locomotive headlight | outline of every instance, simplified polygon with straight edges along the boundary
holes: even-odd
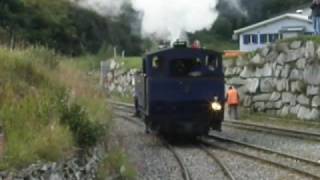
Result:
[[[218,102],[214,102],[210,104],[212,105],[211,106],[212,110],[217,111],[221,111],[222,109],[222,105]]]

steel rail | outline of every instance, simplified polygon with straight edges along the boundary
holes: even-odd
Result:
[[[180,156],[172,146],[164,140],[162,138],[162,142],[167,148],[174,156],[178,162],[180,166],[182,171],[182,175],[184,179],[185,180],[192,180],[192,177],[190,172],[188,168],[187,169],[183,162],[182,158]]]
[[[161,139],[162,144],[171,152],[177,161],[181,169],[182,176],[184,180],[192,180],[192,177],[190,172],[186,166],[184,164],[182,159],[172,146],[168,143],[165,140]],[[119,114],[115,114],[118,116],[134,124],[139,127],[143,127],[145,125],[140,121],[139,121],[135,118],[134,118]]]
[[[225,175],[226,177],[227,175],[228,179],[232,180],[236,180],[229,169],[227,167],[216,155],[216,154],[211,151],[206,147],[208,146],[202,145],[201,144],[201,149],[210,157],[216,161],[218,163]]]
[[[242,142],[219,136],[215,135],[210,135],[206,138],[213,139],[215,139],[221,141],[230,142],[238,145],[243,146],[260,151],[262,151],[269,154],[281,156],[289,159],[294,160],[297,162],[301,161],[302,162],[308,164],[312,166],[316,166],[320,168],[320,163],[319,163],[315,161],[309,160],[303,158],[272,150],[267,148],[261,147],[255,145],[249,144]],[[300,174],[306,176],[316,179],[320,179],[320,176],[318,175],[313,174],[300,169],[279,163],[263,158],[248,154],[243,152],[219,145],[213,143],[202,139],[203,143],[209,146],[216,147],[230,152],[244,156],[249,158],[254,159],[271,164],[278,167],[285,169],[288,169],[295,172]]]
[[[273,126],[263,125],[252,123],[248,123],[236,121],[226,120],[228,121],[224,121],[223,125],[226,126],[237,128],[239,128],[256,131],[261,132],[270,132],[274,134],[286,135],[287,136],[298,138],[309,139],[313,140],[320,141],[320,133],[310,132],[303,131],[290,129],[282,128]]]
[[[284,135],[297,138],[309,139],[313,140],[320,141],[320,133],[310,132],[298,130],[289,129],[272,126],[266,125],[259,125],[261,124],[243,122],[231,120],[225,120],[223,123],[224,127],[225,126],[244,129],[261,132],[270,132],[274,134],[280,135]],[[126,111],[131,112],[135,112],[132,110],[129,109],[131,108],[135,108],[133,104],[124,103],[115,101],[109,101],[109,102],[114,104],[123,106]]]
[[[225,141],[244,146],[260,151],[262,151],[269,154],[276,154],[285,158],[291,159],[293,160],[300,161],[307,164],[320,167],[320,163],[316,161],[309,160],[304,158],[288,154],[280,152],[270,149],[242,142],[228,138],[223,137],[214,135],[209,135],[208,138],[211,138],[216,139],[221,141]],[[208,142],[202,141],[202,143],[208,146],[215,147],[244,156],[248,158],[254,159],[280,167],[284,169],[288,169],[297,173],[314,178],[315,179],[320,179],[320,176],[292,167],[282,164],[269,160],[252,155],[228,148],[213,144]],[[125,105],[124,106],[128,107],[123,109],[121,108],[118,109],[124,110],[128,110],[128,108],[133,108],[133,106],[129,106]],[[275,127],[273,127],[274,129],[279,131],[282,130],[286,130],[288,129],[283,129]],[[304,133],[303,131],[288,130],[289,131],[292,133],[295,132],[299,132]],[[112,101],[112,104],[119,105],[124,105],[121,103],[113,103]],[[259,128],[265,128],[270,126],[262,126]],[[124,116],[122,117],[124,118],[128,118],[130,117]],[[316,133],[308,133],[313,135]],[[219,164],[220,166],[220,163],[214,158]],[[230,122],[228,119],[227,123]],[[253,124],[247,124],[249,125],[247,126],[251,125]],[[226,173],[224,169],[223,171]],[[139,123],[143,124],[142,122]]]

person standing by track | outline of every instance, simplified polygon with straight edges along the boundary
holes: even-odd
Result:
[[[227,92],[226,97],[227,102],[228,106],[228,115],[230,119],[234,120],[238,120],[239,118],[239,112],[238,107],[240,103],[240,97],[238,92],[235,87],[231,86],[230,86]]]
[[[312,10],[312,15],[311,13],[314,29],[314,35],[320,35],[320,0],[313,0],[311,5],[310,7]]]

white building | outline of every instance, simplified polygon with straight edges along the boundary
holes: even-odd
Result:
[[[278,40],[291,37],[295,37],[299,35],[308,34],[313,34],[313,28],[312,21],[308,17],[307,13],[305,14],[301,14],[287,13],[261,22],[260,22],[234,31],[234,39],[239,40],[240,51],[247,52],[256,50],[256,49],[264,47],[266,44],[274,42]]]

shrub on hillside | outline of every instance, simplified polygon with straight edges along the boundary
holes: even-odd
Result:
[[[99,123],[90,121],[87,113],[80,105],[73,103],[69,106],[67,106],[63,109],[61,118],[62,122],[62,123],[67,124],[72,132],[77,143],[81,147],[88,147],[96,145],[99,139],[99,138],[103,136],[104,129],[102,125],[99,125]]]
[[[72,134],[69,129],[63,126],[60,122],[60,110],[65,102],[61,101],[66,94],[65,88],[59,83],[52,81],[53,70],[57,67],[59,57],[49,50],[45,48],[34,48],[11,51],[5,48],[0,48],[0,119],[5,135],[6,140],[5,153],[0,165],[0,169],[4,169],[10,167],[23,167],[38,160],[53,161],[58,160],[65,156],[73,149],[74,143]]]

